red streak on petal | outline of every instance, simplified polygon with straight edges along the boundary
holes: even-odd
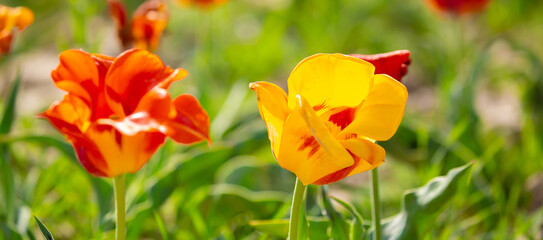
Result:
[[[314,136],[305,136],[303,137],[304,141],[300,146],[298,149],[298,151],[304,151],[306,148],[310,148],[310,152],[308,154],[308,158],[310,158],[312,156],[319,150],[320,146],[320,145]]]
[[[314,106],[313,105],[313,110],[316,111],[318,111],[326,107],[326,103],[324,102],[318,105]]]

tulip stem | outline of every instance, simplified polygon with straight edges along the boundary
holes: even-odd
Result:
[[[381,240],[381,231],[380,214],[380,210],[379,185],[378,170],[379,169],[375,168],[371,170],[372,179],[371,183],[372,183],[371,187],[372,209],[372,219],[374,230],[374,240]]]
[[[113,179],[114,185],[115,204],[116,214],[116,230],[115,232],[116,240],[126,240],[126,231],[125,208],[125,174],[117,176]]]
[[[301,181],[297,178],[296,177],[296,182],[294,192],[294,196],[293,196],[291,209],[289,225],[289,235],[288,239],[291,240],[297,240],[298,238],[299,222],[302,202],[304,198],[304,192],[306,188]]]

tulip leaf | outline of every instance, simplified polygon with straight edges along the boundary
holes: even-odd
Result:
[[[2,184],[2,191],[4,198],[5,208],[8,222],[13,223],[15,214],[15,184],[10,159],[8,147],[6,143],[0,143],[0,177]],[[0,136],[7,136],[11,130],[15,117],[15,106],[21,80],[20,74],[17,74],[8,96],[0,123]]]
[[[453,197],[461,183],[462,177],[470,172],[471,167],[473,163],[469,163],[465,165],[450,170],[447,175],[434,178],[424,186],[408,191],[404,196],[402,202],[402,209],[399,214],[391,218],[384,220],[382,224],[383,239],[393,240],[410,239],[419,239],[425,232],[430,231],[431,225],[426,224],[435,220],[445,204]],[[374,238],[372,230],[369,234],[370,238]]]
[[[288,235],[289,221],[288,219],[278,219],[273,220],[253,220],[249,222],[249,225],[253,227],[257,231],[279,237],[283,239],[286,239]],[[328,240],[327,231],[329,224],[329,220],[324,217],[307,217],[308,229],[308,235],[309,239],[314,240]]]
[[[22,240],[23,238],[19,232],[13,227],[9,226],[10,225],[6,222],[0,221],[0,239],[18,240]]]
[[[193,184],[199,186],[212,183],[213,176],[218,168],[228,159],[232,152],[230,149],[220,149],[199,154],[188,160],[184,161],[173,170],[161,177],[152,184],[149,190],[149,196],[152,201],[153,208],[157,209],[164,203],[174,190],[182,184]],[[207,181],[204,183],[201,181]]]
[[[47,240],[54,240],[53,235],[51,233],[43,223],[35,216],[34,217],[34,218],[42,234],[44,239]]]
[[[352,240],[363,240],[365,235],[365,229],[363,226],[363,219],[356,209],[355,208],[355,207],[348,203],[335,197],[330,198],[337,202],[345,208],[353,215],[353,219],[351,225],[349,233],[349,239]]]
[[[67,156],[71,161],[73,163],[80,166],[80,164],[74,151],[72,145],[58,138],[49,136],[41,135],[25,135],[22,136],[7,138],[7,142],[10,143],[22,141],[23,142],[33,142],[45,146],[53,147],[55,148]],[[111,209],[111,205],[110,203],[113,196],[113,190],[111,184],[105,180],[101,178],[94,177],[87,173],[97,197],[100,216],[100,222],[103,222],[106,215]]]
[[[333,239],[338,240],[347,240],[349,235],[349,225],[340,213],[336,211],[331,202],[328,193],[328,186],[323,186],[319,189],[321,189],[321,193],[322,203],[328,217],[330,221],[331,231],[331,235]]]
[[[0,135],[6,134],[10,131],[14,121],[15,117],[15,109],[16,101],[20,85],[21,79],[19,73],[16,77],[14,82],[9,93],[5,106],[0,124]]]

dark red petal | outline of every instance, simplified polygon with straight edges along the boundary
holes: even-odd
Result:
[[[400,82],[402,77],[407,74],[409,64],[411,63],[410,54],[409,50],[400,50],[392,52],[380,54],[372,55],[351,54],[350,56],[356,57],[363,60],[367,61],[371,63],[375,66],[375,74],[386,74],[390,76]]]
[[[206,112],[202,107],[194,96],[188,94],[184,94],[176,98],[173,102],[178,115],[172,120],[167,123],[168,130],[166,134],[173,139],[178,142],[186,144],[197,142],[204,140],[210,141],[209,134],[209,118]]]

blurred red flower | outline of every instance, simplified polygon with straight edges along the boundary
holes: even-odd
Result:
[[[483,10],[491,0],[429,0],[430,4],[440,11],[447,12],[459,15],[460,14],[479,12]]]
[[[184,78],[188,73],[183,69],[170,69],[155,55],[140,49],[132,49],[124,52],[116,58],[95,54],[90,54],[80,50],[68,50],[60,54],[60,64],[52,73],[52,79],[57,87],[68,92],[61,101],[52,104],[48,110],[41,114],[72,143],[80,163],[94,176],[113,177],[126,173],[134,173],[142,167],[164,142],[165,138],[169,137],[180,143],[189,144],[205,140],[209,141],[209,117],[194,96],[186,94],[179,96],[172,101],[167,90],[171,83]]]
[[[23,30],[27,27],[32,23],[34,19],[34,15],[32,11],[25,7],[19,7],[13,8],[2,5],[0,5],[0,57],[5,53],[9,53],[11,48],[11,44],[13,39],[14,28],[18,29],[19,31]]]
[[[141,4],[132,16],[132,20],[128,21],[126,8],[120,0],[108,0],[110,14],[116,22],[119,38],[124,48],[127,49],[132,47],[136,47],[152,51],[158,47],[162,33],[166,27],[169,17],[168,11],[165,3],[161,0],[148,0]]]

